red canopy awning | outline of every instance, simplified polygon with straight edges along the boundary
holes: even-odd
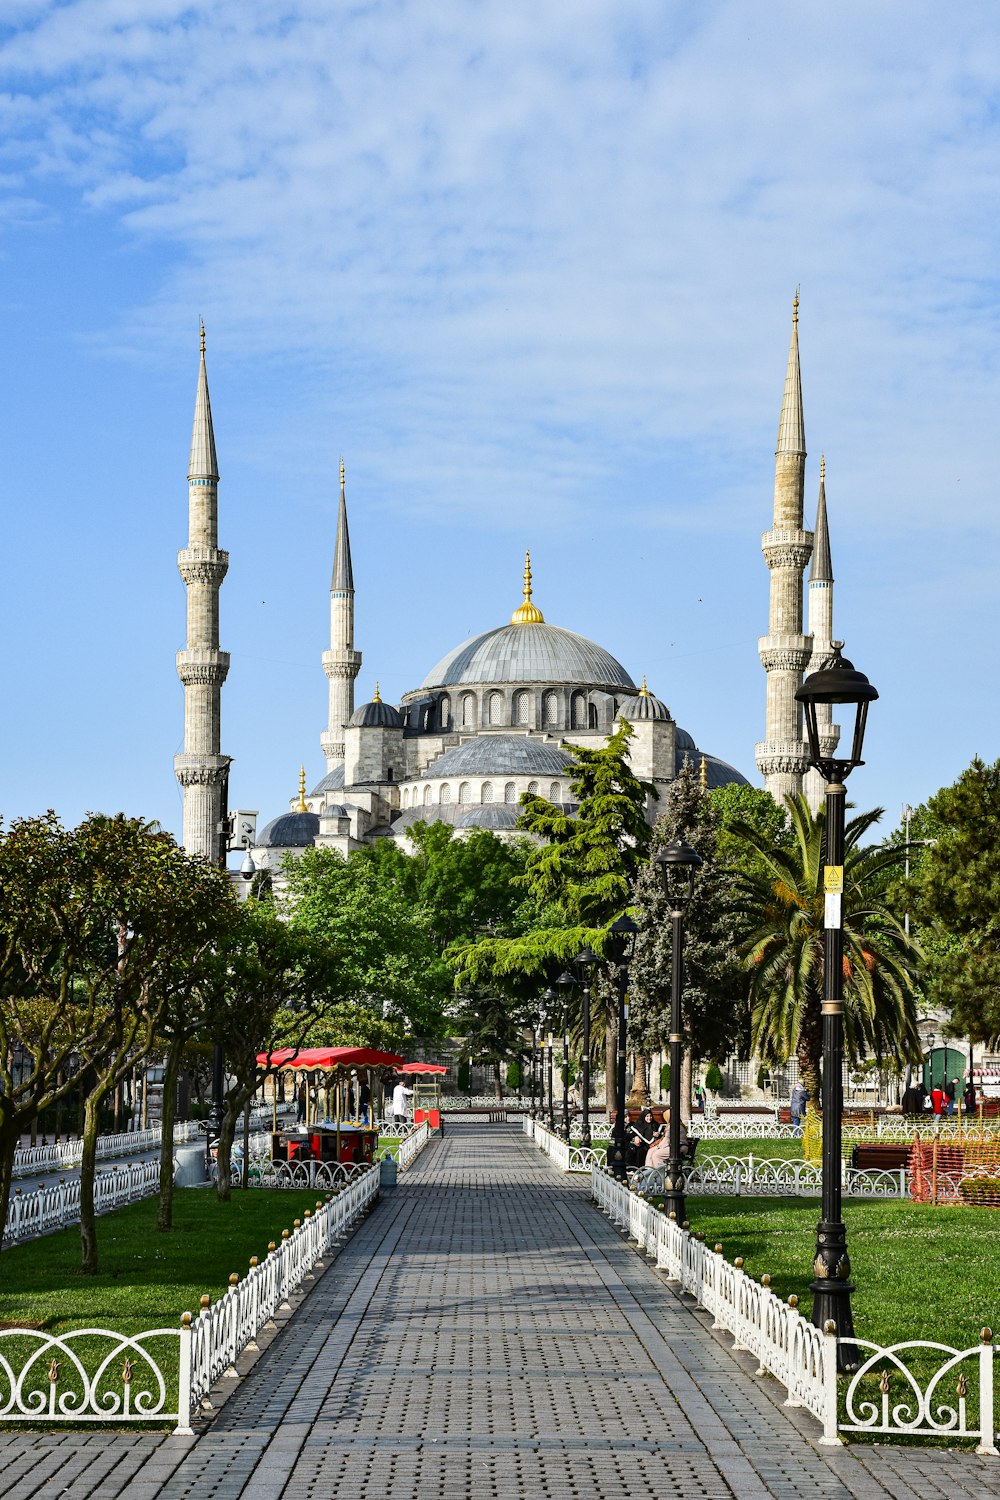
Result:
[[[285,1071],[328,1072],[343,1068],[372,1067],[396,1067],[403,1062],[401,1056],[362,1047],[316,1047],[299,1049],[285,1048],[258,1054],[257,1063],[260,1068],[273,1067]]]
[[[423,1062],[413,1062],[402,1065],[397,1071],[401,1074],[434,1074],[445,1075],[449,1071],[446,1066]]]

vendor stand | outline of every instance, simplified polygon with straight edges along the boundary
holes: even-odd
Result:
[[[447,1074],[448,1067],[425,1062],[406,1063],[397,1070],[400,1074],[412,1078],[414,1093],[414,1124],[418,1125],[425,1119],[433,1130],[439,1130],[441,1123],[441,1076]]]
[[[306,1088],[306,1120],[291,1131],[278,1131],[275,1117],[272,1134],[271,1159],[292,1162],[309,1160],[350,1164],[372,1163],[376,1158],[378,1134],[376,1129],[361,1122],[359,1110],[362,1072],[367,1074],[370,1102],[374,1097],[373,1070],[398,1067],[402,1057],[368,1048],[289,1048],[257,1054],[259,1068],[294,1074],[299,1073],[315,1081],[314,1089]],[[346,1107],[352,1073],[358,1078],[354,1091],[355,1118],[349,1118]],[[322,1094],[325,1107],[322,1113],[318,1110]],[[373,1118],[369,1104],[369,1119]]]

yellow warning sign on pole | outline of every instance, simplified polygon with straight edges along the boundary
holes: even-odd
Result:
[[[844,866],[829,866],[824,867],[824,890],[826,894],[842,894],[844,887]]]

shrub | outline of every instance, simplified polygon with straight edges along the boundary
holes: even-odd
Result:
[[[969,1174],[961,1179],[958,1186],[959,1195],[963,1202],[980,1207],[1000,1206],[1000,1173],[983,1171]]]
[[[506,1086],[512,1090],[519,1090],[522,1079],[522,1070],[519,1062],[515,1061],[509,1064],[506,1074]]]
[[[720,1093],[723,1087],[723,1076],[720,1068],[716,1063],[712,1063],[707,1069],[705,1077],[705,1086],[711,1093]]]
[[[659,1077],[660,1090],[661,1094],[669,1092],[671,1072],[669,1061],[661,1066]]]

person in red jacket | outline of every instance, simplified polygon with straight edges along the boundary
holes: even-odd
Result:
[[[933,1112],[935,1116],[941,1116],[945,1097],[944,1092],[940,1086],[936,1084],[931,1091],[931,1097]]]

